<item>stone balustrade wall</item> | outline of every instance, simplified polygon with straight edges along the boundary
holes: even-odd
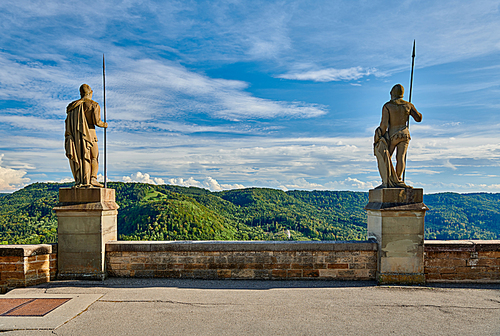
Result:
[[[224,242],[135,242],[107,242],[106,247],[106,261],[108,275],[116,277],[156,277],[212,279],[325,279],[348,280],[374,280],[376,275],[377,249],[376,243],[368,242]]]
[[[479,240],[469,241],[462,240],[460,241],[425,241],[424,252],[425,255],[424,262],[426,282],[474,282],[478,283],[483,282],[500,282],[500,240],[483,241]]]
[[[57,245],[49,244],[42,244],[38,245],[0,245],[0,293],[4,293],[8,290],[13,288],[30,286],[47,282],[56,277],[57,269]]]
[[[346,280],[374,280],[376,275],[377,245],[373,242],[257,242],[205,242],[191,241],[163,242],[141,241],[115,241],[106,243],[106,262],[108,275],[115,277],[159,277],[213,279],[323,279]],[[500,241],[477,241],[425,241],[424,247],[425,277],[427,282],[468,282],[472,283],[491,282],[500,282]],[[56,278],[57,268],[57,244],[41,245],[0,245],[0,293],[5,293],[8,289],[29,286],[47,282]]]

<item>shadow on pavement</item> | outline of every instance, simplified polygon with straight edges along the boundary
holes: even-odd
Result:
[[[172,288],[195,289],[219,289],[250,290],[268,290],[272,289],[301,288],[307,289],[316,288],[341,288],[364,287],[377,287],[376,281],[343,281],[321,280],[291,280],[287,281],[277,280],[216,280],[182,279],[146,278],[109,278],[103,281],[75,280],[55,281],[37,286],[37,288],[80,287],[111,288],[148,288],[157,287]],[[425,288],[460,289],[481,289],[500,290],[500,283],[433,283],[422,286],[380,286],[384,287]]]
[[[223,289],[246,290],[264,290],[286,288],[338,288],[361,287],[377,287],[376,281],[339,281],[317,280],[291,280],[287,281],[273,280],[212,280],[190,279],[173,279],[151,278],[109,278],[103,281],[75,280],[55,281],[36,286],[38,288],[77,287],[128,288],[146,288],[159,287],[172,288],[195,289]]]
[[[491,289],[500,290],[500,283],[433,283],[425,285],[428,287],[437,288],[447,288],[468,289]]]

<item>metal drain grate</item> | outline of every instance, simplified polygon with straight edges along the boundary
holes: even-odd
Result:
[[[70,298],[30,298],[32,299],[0,298],[0,316],[21,316],[26,317],[43,316],[70,300]]]
[[[4,298],[0,299],[0,316],[1,316],[13,309],[29,301],[34,300],[32,299],[2,299]]]

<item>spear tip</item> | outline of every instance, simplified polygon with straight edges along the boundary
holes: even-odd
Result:
[[[415,40],[414,38],[413,49],[412,56],[414,59],[415,55]]]

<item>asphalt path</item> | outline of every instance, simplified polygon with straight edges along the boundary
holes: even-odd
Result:
[[[80,312],[69,312],[70,306],[63,305],[39,320],[45,319],[45,330],[27,330],[28,326],[12,331],[4,322],[4,335],[252,335],[469,335],[500,335],[500,284],[488,285],[443,285],[429,287],[379,286],[372,282],[296,281],[268,281],[140,279],[125,279],[111,278],[102,282],[80,281],[58,281],[36,287],[13,290],[3,297],[68,297],[92,299],[93,303],[82,303]],[[74,316],[51,327],[49,322],[65,314]],[[22,320],[17,320],[17,328],[22,325]]]

